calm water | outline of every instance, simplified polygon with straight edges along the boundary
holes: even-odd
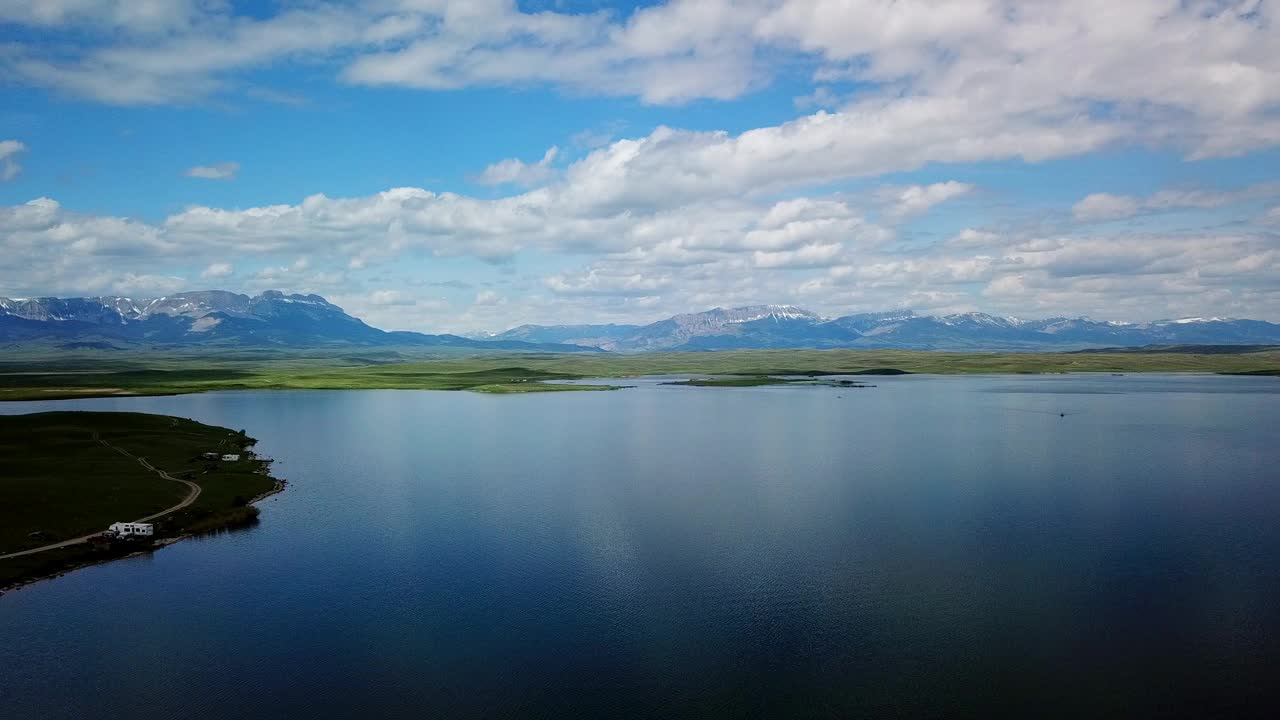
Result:
[[[1280,639],[1280,381],[1270,378],[1130,377],[877,378],[875,389],[640,387],[617,392],[494,397],[465,393],[394,391],[270,392],[0,405],[5,413],[74,408],[169,413],[249,431],[292,486],[264,504],[261,525],[248,531],[180,543],[152,555],[74,572],[0,597],[0,718],[454,717],[819,717],[1017,713],[1040,716],[1260,713],[1277,703]]]

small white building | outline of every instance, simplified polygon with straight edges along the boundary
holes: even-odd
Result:
[[[221,456],[221,460],[227,462],[234,462],[239,461],[241,456],[238,454],[225,454]]]
[[[112,523],[108,530],[119,536],[132,536],[149,537],[154,534],[154,528],[152,524],[148,523],[124,522]]]

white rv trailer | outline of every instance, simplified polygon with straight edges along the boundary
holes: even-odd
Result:
[[[148,537],[152,536],[154,532],[154,528],[152,524],[148,523],[126,522],[118,522],[113,524],[109,527],[109,531],[114,533],[118,536],[125,537],[125,536]]]

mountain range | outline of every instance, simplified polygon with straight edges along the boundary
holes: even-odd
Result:
[[[801,308],[785,305],[760,305],[679,315],[647,325],[573,325],[553,326],[523,325],[491,337],[495,339],[575,344],[622,352],[790,348],[837,348],[967,350],[1071,350],[1098,347],[1138,347],[1152,345],[1280,345],[1280,325],[1261,321],[1214,318],[1193,318],[1141,323],[1108,322],[1066,317],[1032,320],[1001,317],[976,312],[941,316],[920,315],[906,311],[855,314],[829,319]]]
[[[1103,347],[1128,348],[1155,345],[1280,345],[1280,325],[1261,321],[1214,318],[1193,318],[1141,323],[1110,322],[1062,317],[1028,321],[973,312],[932,317],[905,310],[827,318],[790,305],[759,305],[678,315],[646,325],[526,325],[482,337],[381,330],[364,323],[318,295],[292,295],[270,290],[256,296],[214,290],[182,293],[148,300],[114,296],[67,298],[0,299],[0,343],[54,342],[66,347],[117,347],[130,344],[312,347],[332,345],[428,347],[555,352],[626,352],[790,348],[831,348],[977,350],[1072,350]]]
[[[555,352],[600,352],[596,348],[574,345],[497,339],[479,340],[449,334],[431,335],[413,332],[388,332],[369,326],[318,295],[291,295],[271,290],[255,296],[215,290],[183,293],[152,299],[105,296],[97,297],[12,299],[0,297],[0,342],[15,343],[54,340],[66,347],[117,347],[131,344],[313,347],[331,345],[444,347]]]

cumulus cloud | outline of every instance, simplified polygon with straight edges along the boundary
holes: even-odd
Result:
[[[443,90],[468,87],[549,86],[576,94],[627,95],[652,103],[735,98],[769,83],[778,67],[812,68],[817,102],[837,109],[814,144],[833,131],[863,137],[831,149],[832,158],[857,157],[869,146],[889,146],[860,164],[881,166],[901,152],[900,167],[919,167],[923,162],[1018,157],[1032,161],[1086,151],[1123,138],[1175,145],[1194,158],[1235,154],[1280,142],[1280,56],[1271,50],[1280,42],[1280,26],[1271,3],[1133,0],[1120,4],[1091,0],[1067,3],[973,0],[941,4],[927,0],[766,0],[672,0],[624,13],[528,10],[513,2],[329,3],[289,4],[267,16],[236,15],[235,5],[220,3],[128,3],[118,0],[56,0],[47,3],[5,4],[0,19],[95,40],[71,45],[13,42],[0,57],[0,64],[15,79],[100,101],[123,104],[183,102],[235,88],[239,73],[285,60],[338,66],[343,82]],[[833,85],[852,83],[860,90],[843,102]],[[931,120],[920,149],[912,149],[926,117]]]
[[[821,108],[832,109],[841,104],[840,98],[828,86],[817,86],[812,93],[794,98],[793,103],[798,110],[809,110]]]
[[[1067,239],[1054,249],[1041,252],[1015,252],[1001,259],[1002,267],[982,292],[988,305],[1025,308],[1024,312],[1054,312],[1066,306],[1077,312],[1110,319],[1125,319],[1196,315],[1208,310],[1223,316],[1273,316],[1280,297],[1274,279],[1280,268],[1280,254],[1259,237],[1205,235],[1188,237],[1135,236]]]
[[[737,135],[660,127],[644,138],[621,140],[592,153],[567,168],[564,192],[573,194],[565,200],[606,209],[626,207],[646,208],[666,203],[672,195],[689,200],[737,195],[759,195],[785,189],[915,169],[930,163],[962,163],[1014,158],[1036,161],[1094,150],[1119,136],[1116,127],[1084,118],[1047,120],[1021,119],[1004,124],[998,136],[990,136],[991,112],[965,100],[919,99],[882,103],[836,113],[820,112],[775,126],[755,129]]]
[[[565,261],[581,254],[593,259],[580,270],[552,270],[518,290],[522,316],[545,321],[566,321],[556,313],[577,313],[585,321],[610,315],[633,320],[717,305],[771,301],[800,302],[827,313],[899,307],[908,300],[923,310],[969,306],[1024,315],[1041,308],[1051,312],[1084,312],[1103,317],[1150,318],[1137,304],[1142,297],[1164,311],[1175,307],[1158,293],[1200,288],[1183,303],[1205,302],[1199,311],[1280,318],[1279,251],[1263,226],[1244,226],[1237,235],[1185,232],[1165,237],[1124,231],[1093,235],[1067,228],[1060,234],[968,228],[935,245],[900,244],[892,231],[865,220],[849,195],[767,199],[670,196],[664,204],[616,208],[590,200],[589,189],[572,186],[573,169],[562,179],[515,196],[487,200],[414,188],[399,188],[359,198],[308,197],[298,203],[233,210],[196,206],[152,224],[128,218],[77,214],[46,198],[0,210],[0,275],[13,290],[105,292],[126,281],[122,276],[99,276],[103,265],[127,267],[140,278],[180,278],[187,263],[206,262],[205,279],[231,271],[224,257],[261,258],[257,271],[241,277],[241,287],[345,292],[375,317],[393,319],[397,327],[420,327],[426,317],[392,312],[413,297],[378,281],[383,289],[351,296],[353,285],[408,255],[514,262],[525,253]],[[453,322],[481,322],[491,301],[508,295],[483,289]],[[1208,203],[1213,193],[1183,190],[1182,202]],[[1107,279],[1135,279],[1132,288]],[[1262,190],[1230,191],[1255,198]],[[1107,296],[1123,301],[1108,309]],[[1171,194],[1150,195],[1167,203]],[[1038,293],[1058,304],[1050,308]]]
[[[15,179],[21,172],[22,168],[16,159],[17,155],[27,150],[25,144],[16,140],[10,139],[0,141],[0,182],[5,182]]]
[[[1262,200],[1280,196],[1280,183],[1261,183],[1230,191],[1212,191],[1200,189],[1162,190],[1146,197],[1097,193],[1089,195],[1073,206],[1072,211],[1076,220],[1087,222],[1121,219],[1144,213],[1186,209],[1209,209]]]
[[[1135,198],[1104,193],[1095,193],[1087,196],[1072,207],[1072,213],[1076,220],[1086,222],[1112,220],[1126,218],[1137,214],[1140,207],[1139,203]]]
[[[450,3],[439,13],[430,13],[429,22],[405,46],[367,53],[357,58],[341,74],[347,82],[372,85],[396,85],[436,90],[470,86],[549,85],[578,92],[637,96],[648,103],[676,103],[698,98],[732,98],[764,82],[766,74],[755,58],[755,43],[749,35],[754,13],[728,0],[677,1],[639,9],[623,20],[604,12],[577,14],[546,11],[526,13],[507,3]]]
[[[946,241],[947,246],[958,249],[975,248],[983,248],[998,244],[1001,240],[1001,236],[992,232],[971,228],[966,228]]]
[[[212,165],[204,166],[195,166],[188,169],[185,173],[186,177],[216,180],[234,180],[240,168],[240,164],[236,162],[223,162]]]
[[[284,287],[307,292],[316,292],[343,287],[350,279],[343,271],[326,271],[322,270],[311,272],[311,263],[308,257],[299,257],[290,264],[270,265],[259,268],[246,282],[246,286],[254,290],[269,289],[278,289]]]
[[[511,158],[489,165],[477,178],[478,182],[487,185],[498,185],[509,184],[529,186],[545,182],[553,175],[554,171],[551,164],[559,153],[559,147],[553,146],[546,151],[541,159],[535,163],[526,163],[516,158]]]
[[[198,4],[191,13],[168,13],[168,21],[156,23],[157,32],[118,40],[110,34],[111,26],[80,20],[91,16],[81,13],[65,13],[45,23],[78,38],[79,54],[51,53],[38,45],[16,45],[0,59],[15,79],[101,102],[124,105],[188,103],[228,88],[228,75],[285,58],[308,56],[314,58],[349,47],[385,41],[396,36],[386,28],[395,21],[395,14],[362,12],[338,5],[319,4],[305,8],[288,8],[264,19],[233,15],[230,6],[220,3]],[[162,4],[121,1],[117,3],[84,2],[108,13],[111,8]],[[118,13],[110,13],[129,28],[143,27]]]
[[[372,292],[368,298],[368,302],[374,305],[383,306],[410,306],[416,304],[416,300],[397,290],[387,289]]]
[[[868,309],[907,306],[928,310],[978,306],[989,311],[1026,315],[1083,314],[1105,319],[1133,320],[1202,313],[1209,309],[1218,314],[1273,317],[1280,308],[1280,290],[1273,281],[1280,269],[1280,254],[1264,235],[1191,235],[1171,236],[1138,234],[1130,235],[1075,236],[1023,242],[1004,249],[987,248],[975,254],[953,251],[921,256],[888,255],[861,258],[862,263],[832,266],[824,277],[808,280],[803,287],[807,299]]]
[[[157,221],[71,212],[49,198],[0,209],[0,277],[9,286],[86,291],[181,276],[186,263],[211,271],[233,255],[245,286],[340,287],[355,303],[377,317],[409,319],[428,299],[401,294],[378,274],[402,257],[478,258],[515,274],[525,256],[537,256],[538,276],[518,275],[523,289],[480,291],[462,311],[477,322],[500,313],[484,300],[510,296],[505,313],[546,313],[542,320],[619,318],[749,302],[805,300],[826,313],[919,304],[922,310],[984,303],[992,310],[1130,313],[1144,300],[1161,309],[1199,301],[1208,313],[1244,305],[1280,318],[1275,262],[1274,188],[1164,190],[1144,197],[1097,192],[1054,214],[1051,229],[1016,227],[992,217],[982,228],[944,227],[935,242],[915,243],[897,225],[975,191],[962,164],[1013,160],[1034,163],[1132,144],[1173,149],[1191,159],[1236,154],[1280,143],[1280,26],[1271,2],[1083,2],[815,0],[676,0],[618,13],[536,10],[511,2],[288,3],[260,16],[237,15],[232,3],[60,0],[22,5],[0,2],[0,18],[73,43],[11,41],[0,53],[0,72],[13,79],[90,100],[118,104],[189,103],[222,93],[271,91],[246,81],[246,71],[285,62],[329,69],[344,83],[443,90],[471,87],[546,87],[577,95],[623,95],[651,104],[735,98],[768,84],[779,67],[813,75],[804,108],[822,108],[777,124],[735,132],[662,126],[619,140],[617,127],[575,140],[572,162],[552,147],[540,160],[509,158],[486,167],[475,179],[512,194],[489,199],[407,186],[356,197],[311,196],[285,204],[227,208],[193,206]],[[1234,236],[1205,231],[1141,236],[1125,226],[1087,225],[1154,212],[1219,208],[1254,203]],[[923,169],[956,180],[836,194],[831,185]],[[228,164],[192,168],[193,176],[230,179],[239,167]],[[98,274],[113,262],[136,275]]]
[[[226,278],[232,275],[234,271],[233,266],[229,263],[221,262],[209,264],[201,274],[201,278],[210,279],[219,279]]]
[[[129,272],[110,280],[109,286],[112,293],[127,296],[140,296],[147,297],[174,293],[187,289],[187,280],[183,277],[139,274]]]
[[[832,265],[840,256],[844,248],[840,243],[820,244],[815,243],[803,246],[794,250],[775,251],[771,252],[759,251],[754,252],[752,257],[756,266],[762,268],[803,268],[822,267]]]
[[[925,186],[915,185],[902,188],[885,188],[880,193],[881,200],[886,203],[885,213],[888,217],[899,221],[908,219],[921,215],[936,205],[970,193],[975,189],[972,185],[955,181],[948,181]]]
[[[21,9],[4,7],[0,19],[69,33],[124,28],[134,35],[121,45],[80,43],[89,49],[78,57],[47,53],[34,46],[18,46],[8,61],[17,78],[116,105],[185,102],[226,88],[230,75],[286,58],[308,61],[345,63],[340,78],[353,84],[405,86],[435,90],[475,86],[546,85],[582,92],[637,96],[651,103],[669,103],[704,97],[731,98],[765,81],[765,71],[757,64],[749,27],[754,18],[727,0],[679,2],[639,9],[621,19],[610,13],[526,12],[512,2],[369,3],[354,7],[334,2],[288,7],[269,17],[238,16],[228,4],[173,3],[148,18],[128,7],[155,3],[55,0],[50,8]]]
[[[602,267],[592,267],[583,272],[561,274],[548,277],[545,281],[546,286],[553,292],[560,295],[599,296],[655,296],[672,284],[669,277],[634,272],[630,273],[620,272]]]
[[[21,252],[48,253],[54,258],[65,255],[111,257],[131,257],[170,254],[178,249],[177,244],[156,227],[140,221],[112,216],[82,215],[66,212],[58,202],[48,198],[39,198],[20,205],[0,209],[0,237],[15,259]]]
[[[188,26],[199,13],[199,3],[194,0],[42,0],[38,2],[24,2],[20,0],[0,0],[0,21],[46,28],[64,26],[97,30],[108,28],[136,34],[171,30]]]
[[[883,87],[903,97],[964,98],[975,105],[997,108],[998,121],[982,137],[998,136],[1004,123],[1012,118],[1077,112],[1114,125],[1119,132],[1163,140],[1176,136],[1196,156],[1234,154],[1280,141],[1280,123],[1270,112],[1280,98],[1280,59],[1269,50],[1280,36],[1270,4],[1254,2],[1169,2],[1165,0],[1135,0],[1119,4],[1091,0],[1067,3],[976,0],[949,3],[818,0],[811,2],[781,2],[766,9],[754,28],[760,35],[778,43],[790,43],[819,55],[826,62],[817,74],[818,80],[847,80]]]

